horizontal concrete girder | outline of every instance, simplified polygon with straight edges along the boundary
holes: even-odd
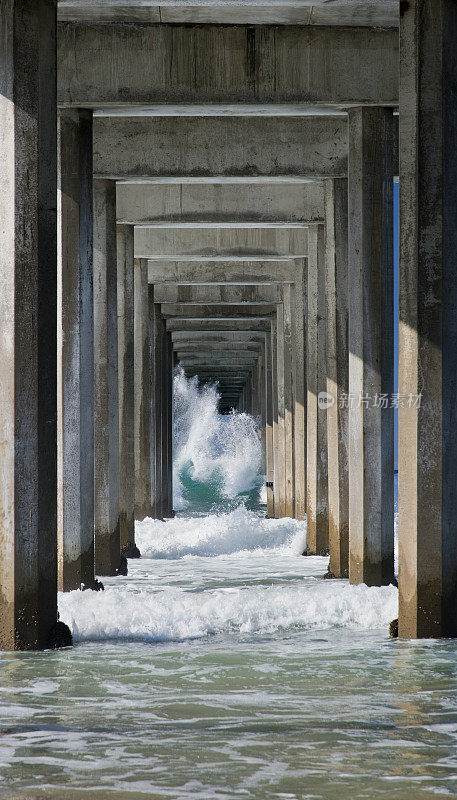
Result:
[[[160,283],[167,282],[173,283],[200,284],[205,283],[233,284],[254,283],[295,282],[295,264],[293,260],[289,259],[262,261],[245,261],[237,259],[236,261],[229,260],[212,261],[208,260],[201,262],[200,260],[184,261],[169,260],[148,262],[148,277],[149,283]]]
[[[202,348],[201,350],[194,350],[180,349],[175,351],[177,354],[179,359],[187,359],[196,358],[201,359],[206,358],[211,364],[215,359],[216,362],[221,358],[230,358],[234,357],[241,358],[251,358],[258,359],[261,351],[255,347],[248,350],[243,349],[231,350],[227,350],[225,347],[218,350],[206,350],[206,348]]]
[[[193,304],[232,304],[241,305],[246,303],[259,305],[269,303],[277,303],[283,301],[283,293],[281,285],[257,285],[227,286],[216,285],[212,286],[192,285],[174,285],[154,284],[154,301],[160,303]]]
[[[339,0],[338,4],[326,4],[326,0],[316,0],[312,3],[303,3],[299,0],[266,0],[227,0],[222,4],[208,0],[163,0],[159,3],[148,0],[70,0],[58,0],[58,21],[104,21],[160,23],[212,23],[233,24],[234,19],[240,24],[334,25],[338,26],[351,25],[377,27],[398,27],[398,3],[394,0]]]
[[[94,176],[112,179],[145,178],[159,176],[279,176],[296,176],[304,178],[344,177],[347,172],[348,130],[346,117],[313,117],[254,118],[248,117],[119,117],[94,119]]]
[[[176,256],[195,257],[205,256],[213,258],[217,255],[229,260],[231,255],[250,259],[252,255],[276,257],[306,257],[308,252],[308,228],[292,228],[285,226],[279,229],[267,229],[254,227],[249,228],[231,229],[207,229],[201,230],[197,228],[169,229],[142,227],[135,227],[134,232],[135,257],[153,260],[170,260]]]
[[[396,31],[349,28],[252,26],[178,25],[60,23],[58,37],[58,100],[60,105],[88,108],[121,105],[161,103],[298,103],[394,105],[398,104],[398,35]]]
[[[234,342],[241,344],[246,343],[265,343],[265,334],[260,332],[258,333],[246,331],[223,331],[219,332],[211,331],[194,331],[192,332],[176,331],[172,333],[172,340],[175,345],[193,343],[201,343],[216,344],[220,342],[225,342],[229,343]]]
[[[236,332],[240,331],[261,332],[269,332],[271,329],[271,318],[267,318],[261,319],[257,318],[224,319],[186,319],[170,318],[166,320],[166,330],[173,332],[188,332],[209,330],[218,332],[223,331],[231,331]]]
[[[188,358],[184,357],[180,359],[180,363],[184,366],[192,366],[196,367],[205,366],[211,367],[214,363],[214,368],[218,368],[218,366],[230,366],[234,367],[245,366],[254,366],[257,361],[257,357],[242,357],[244,356],[235,357],[235,356],[226,358],[215,356],[215,360],[202,356],[201,358],[197,357]]]
[[[121,224],[158,223],[167,221],[176,223],[195,222],[258,221],[303,223],[322,220],[324,214],[322,181],[298,183],[244,183],[229,183],[145,184],[117,183],[117,221]]]
[[[219,353],[232,355],[237,353],[244,354],[251,352],[258,354],[263,349],[263,343],[240,343],[233,347],[228,343],[207,343],[203,342],[199,343],[192,342],[188,343],[174,343],[174,350],[180,355],[205,353],[206,354],[217,354]]]
[[[270,317],[276,312],[276,304],[262,305],[258,305],[246,304],[241,306],[217,304],[211,305],[191,305],[169,304],[164,303],[160,305],[163,317],[195,318],[193,319],[208,318],[214,319],[223,318],[230,318],[235,319],[249,317]]]

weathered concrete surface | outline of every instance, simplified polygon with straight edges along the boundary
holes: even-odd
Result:
[[[274,468],[277,475],[277,493],[275,488],[275,516],[279,518],[286,516],[286,445],[285,422],[285,391],[284,387],[285,375],[284,330],[284,304],[279,303],[276,310],[275,341],[274,345],[276,352],[275,364],[276,370],[276,384],[273,389],[277,396],[275,407],[276,419],[277,423],[274,427],[274,439],[275,459]]]
[[[166,438],[164,438],[164,423],[163,416],[164,400],[166,396],[166,388],[163,383],[164,373],[163,365],[164,351],[164,343],[166,332],[165,322],[161,314],[160,305],[154,302],[154,287],[149,285],[149,311],[152,334],[151,338],[152,344],[152,391],[153,413],[153,427],[151,439],[152,485],[152,517],[158,519],[163,519],[165,507],[164,485],[163,474],[167,458],[166,449]]]
[[[117,187],[117,223],[130,224],[173,222],[177,223],[238,221],[259,222],[292,222],[303,223],[322,220],[324,210],[323,183],[310,181],[299,183],[206,183],[164,184],[156,183],[138,184],[120,183]]]
[[[216,304],[235,305],[252,304],[257,305],[282,302],[283,291],[280,285],[219,285],[165,285],[156,283],[154,290],[156,302],[178,304]]]
[[[296,355],[295,346],[295,293],[293,285],[285,283],[283,292],[284,296],[283,304],[284,318],[284,414],[285,452],[285,512],[288,517],[293,517],[295,509],[295,449],[294,432],[295,388]]]
[[[294,518],[304,521],[306,513],[306,378],[305,320],[307,315],[307,284],[306,279],[307,259],[296,260],[295,285],[294,333],[295,383],[294,412],[294,458],[295,480],[295,501]]]
[[[320,178],[342,176],[347,173],[347,123],[345,117],[262,117],[261,125],[256,117],[97,117],[94,121],[94,172],[98,177],[121,179],[165,177],[242,176],[295,176],[303,178]]]
[[[273,366],[271,332],[265,334],[265,358],[266,362],[265,375],[265,387],[264,387],[266,402],[266,473],[267,495],[267,516],[273,518],[274,516],[274,463],[273,440],[273,378],[272,374]]]
[[[117,226],[117,233],[118,351],[119,401],[119,451],[120,473],[120,538],[121,548],[135,541],[135,380],[134,357],[135,352],[134,341],[134,255],[133,228],[129,226]],[[147,283],[147,263],[145,269]]]
[[[159,261],[149,261],[149,283],[161,283],[165,282],[174,283],[200,284],[205,282],[226,284],[235,283],[252,283],[293,281],[295,277],[295,267],[293,259],[285,258],[278,260],[271,259],[263,261],[259,258],[249,261],[228,256],[229,260],[213,260],[201,258],[190,261],[181,260]]]
[[[457,469],[456,427],[455,423],[457,343],[456,319],[457,187],[456,153],[457,107],[455,95],[457,8],[454,3],[436,4],[427,0],[417,0],[406,8],[400,22],[402,59],[401,99],[400,280],[399,392],[406,396],[422,394],[420,410],[405,404],[399,411],[399,636],[404,637],[455,637],[457,633],[456,475]]]
[[[94,181],[94,370],[95,392],[95,566],[97,575],[115,575],[120,563],[119,456],[119,400],[118,367],[117,296],[117,274],[115,184],[109,181]]]
[[[325,276],[324,225],[312,225],[309,230],[308,282],[307,290],[308,306],[307,341],[307,550],[309,554],[325,554],[328,548],[328,490],[326,410],[318,402],[319,393],[326,390],[325,345],[325,319],[326,315],[325,298]]]
[[[59,323],[61,327],[61,405],[59,409],[60,471],[59,552],[58,586],[62,591],[93,587],[94,581],[94,405],[93,215],[92,140],[92,111],[68,111],[61,114],[60,125],[61,201],[61,288],[59,308]]]
[[[329,524],[329,571],[336,577],[348,577],[349,569],[349,412],[345,399],[348,394],[349,367],[348,336],[348,187],[346,179],[327,180],[325,187],[326,222],[325,227],[325,269],[327,321],[326,340],[327,392],[332,399],[327,408],[328,471]]]
[[[0,5],[0,228],[2,235],[0,254],[1,291],[0,296],[1,341],[0,346],[0,414],[2,434],[0,453],[1,492],[0,497],[0,649],[31,649],[46,646],[49,633],[57,618],[57,340],[56,331],[57,309],[57,161],[55,80],[56,76],[56,4],[50,0],[39,0],[32,4],[21,0]]]
[[[285,258],[308,256],[308,235],[306,227],[301,228],[284,226],[278,229],[269,229],[253,226],[249,228],[232,229],[228,228],[202,229],[197,228],[170,229],[164,228],[135,227],[135,257],[153,260],[169,260],[178,257],[196,257],[205,256],[209,258],[219,257],[230,260],[234,255],[248,260],[252,255]]]
[[[108,105],[166,103],[318,103],[326,104],[363,103],[395,106],[398,101],[398,38],[395,31],[343,28],[339,29],[284,26],[229,26],[115,25],[70,23],[59,25],[59,103],[87,108]]]
[[[228,261],[237,259],[244,260],[257,257],[257,260],[302,257],[307,256],[308,244],[307,227],[284,227],[273,229],[252,226],[243,228],[217,228],[211,229],[187,228],[175,229],[140,227],[135,227],[135,256],[152,260],[166,260],[181,258],[193,258],[199,260],[212,260],[216,258]]]
[[[152,333],[150,319],[148,273],[147,261],[143,259],[135,259],[134,279],[135,287],[135,308],[134,319],[135,341],[134,353],[135,379],[134,401],[135,405],[134,419],[135,433],[135,518],[140,520],[152,515],[151,443],[153,419],[152,410],[153,401],[152,396],[153,389],[152,382]]]
[[[176,347],[181,343],[186,345],[192,342],[207,344],[217,344],[221,342],[233,343],[262,344],[265,339],[265,335],[261,333],[246,331],[224,331],[220,332],[212,331],[174,331],[171,336]]]
[[[174,332],[198,332],[202,331],[209,332],[214,332],[231,331],[237,333],[238,331],[257,332],[270,330],[270,318],[250,318],[231,319],[183,319],[169,318],[166,323],[167,329]]]
[[[162,466],[164,491],[163,496],[163,517],[168,518],[173,517],[173,424],[173,348],[171,334],[165,330],[164,339],[163,373],[164,391],[164,398],[162,414],[163,422],[163,433],[165,461]]]
[[[232,24],[235,18],[237,24],[326,25],[344,26],[351,25],[374,27],[398,27],[398,4],[393,0],[339,0],[339,4],[326,4],[326,0],[317,0],[312,4],[275,2],[247,4],[239,1],[227,2],[222,5],[208,1],[200,4],[187,0],[177,5],[172,1],[165,0],[159,3],[148,0],[138,0],[128,3],[111,0],[59,0],[58,9],[58,21],[102,21],[164,23],[209,23]]]
[[[275,304],[264,304],[266,305],[254,304],[233,305],[221,304],[205,305],[195,304],[191,305],[169,304],[163,303],[161,306],[163,317],[210,318],[234,318],[232,319],[251,317],[255,318],[258,317],[268,318],[274,311]]]
[[[248,344],[243,342],[231,344],[226,342],[210,343],[197,342],[186,344],[183,343],[175,344],[175,350],[179,356],[187,356],[204,354],[218,358],[219,354],[225,356],[232,355],[257,355],[263,351],[263,344]]]
[[[352,109],[349,113],[349,246],[349,395],[355,399],[349,411],[349,516],[350,536],[349,575],[351,583],[365,583],[369,585],[389,584],[393,579],[393,407],[384,408],[372,398],[387,393],[389,401],[393,391],[393,125],[391,109]]]

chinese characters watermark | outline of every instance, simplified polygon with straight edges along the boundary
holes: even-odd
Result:
[[[383,409],[392,408],[396,409],[401,408],[413,408],[420,409],[421,405],[422,394],[382,393],[353,393],[341,392],[338,398],[338,404],[340,408],[354,409],[357,408],[374,408]],[[333,407],[336,402],[336,398],[327,392],[320,392],[318,396],[318,405],[320,409],[327,409]]]

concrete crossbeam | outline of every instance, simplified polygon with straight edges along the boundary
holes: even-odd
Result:
[[[117,188],[117,223],[132,225],[169,222],[179,224],[194,222],[216,223],[231,222],[290,222],[303,223],[323,220],[323,183],[318,181],[296,183],[187,183],[183,184],[135,183],[118,183]]]
[[[251,283],[269,283],[289,281],[295,281],[295,269],[293,260],[285,258],[281,260],[252,260],[234,259],[227,257],[231,260],[222,260],[216,261],[208,259],[204,261],[197,259],[190,261],[183,260],[149,261],[148,272],[150,283],[161,283],[165,282],[190,284],[215,283],[223,284],[230,283],[236,284]]]
[[[179,177],[264,176],[311,178],[339,177],[347,174],[347,122],[345,117],[288,117],[276,118],[226,117],[94,117],[94,174],[98,177],[114,179],[138,179],[175,176]]]
[[[58,98],[60,104],[86,108],[121,105],[161,103],[270,103],[371,104],[395,106],[398,101],[398,33],[392,30],[291,26],[247,26],[116,24],[107,25],[102,23],[64,23],[59,25],[58,48],[59,77]]]
[[[172,260],[178,256],[198,258],[202,256],[209,258],[222,257],[229,261],[233,255],[248,260],[254,255],[260,258],[267,256],[275,259],[308,256],[308,237],[307,228],[293,228],[284,226],[278,229],[267,229],[253,226],[249,228],[223,229],[207,229],[189,228],[175,229],[140,227],[135,227],[135,257],[153,260]]]
[[[184,305],[207,304],[224,304],[228,305],[261,304],[282,302],[282,287],[275,285],[258,286],[254,285],[235,286],[181,285],[174,286],[159,284],[154,284],[154,293],[156,302],[165,303],[175,303]]]
[[[325,0],[303,3],[299,0],[265,0],[227,0],[223,4],[209,0],[186,0],[178,2],[174,0],[123,0],[58,0],[58,21],[97,21],[154,23],[233,24],[234,18],[238,24],[263,25],[331,25],[340,26],[351,25],[375,27],[398,27],[398,3],[394,0],[341,0],[336,4],[327,4]]]
[[[275,304],[263,305],[258,305],[246,304],[241,306],[221,304],[207,305],[192,305],[168,304],[163,303],[161,306],[162,313],[165,318],[170,317],[207,318],[218,318],[229,317],[235,319],[247,317],[269,317],[275,312]]]
[[[169,318],[166,322],[167,330],[178,332],[209,331],[231,331],[235,332],[239,331],[261,332],[270,330],[271,322],[270,318],[251,318],[249,319],[245,318],[235,319],[213,319]]]

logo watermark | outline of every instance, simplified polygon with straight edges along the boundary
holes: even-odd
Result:
[[[338,404],[339,408],[344,408],[353,409],[362,407],[383,409],[392,408],[396,409],[401,408],[413,408],[420,409],[421,405],[422,394],[382,393],[376,393],[372,395],[369,393],[351,393],[341,392],[338,398]],[[336,402],[336,398],[327,392],[320,392],[318,396],[318,405],[319,409],[325,410],[334,406]]]

